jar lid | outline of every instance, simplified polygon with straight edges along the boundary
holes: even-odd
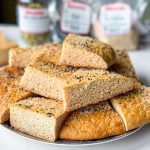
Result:
[[[33,1],[31,0],[20,0],[20,2],[25,3],[29,3]]]

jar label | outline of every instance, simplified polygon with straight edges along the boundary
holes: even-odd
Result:
[[[131,18],[132,11],[131,7],[127,3],[119,2],[113,2],[115,3],[105,4],[107,5],[102,5],[100,9],[100,16],[99,14],[100,19],[99,19],[101,27],[102,27],[102,31],[106,34],[111,35],[117,35],[126,34],[130,32],[132,23],[132,16]]]
[[[90,30],[91,20],[91,7],[89,5],[77,2],[70,1],[67,3],[66,1],[63,5],[62,9],[61,24],[61,30],[64,32],[69,32],[79,34],[88,34]]]
[[[38,34],[46,32],[50,31],[49,30],[49,23],[48,10],[45,8],[30,8],[20,5],[18,5],[18,7],[19,27],[21,31],[26,32]]]

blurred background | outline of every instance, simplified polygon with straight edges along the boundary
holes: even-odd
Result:
[[[134,50],[138,49],[142,46],[150,43],[150,0],[0,0],[0,26],[9,26],[13,24],[17,27],[20,32],[20,38],[26,44],[21,44],[21,46],[27,45],[28,47],[30,46],[42,44],[49,42],[62,42],[68,33],[72,33],[91,36],[99,40],[109,44],[113,47],[117,49],[121,49]],[[45,14],[38,14],[41,10]]]
[[[0,23],[9,23],[16,24],[16,6],[18,2],[17,0],[0,0]],[[148,0],[148,4],[149,3],[145,11],[143,16],[143,20],[148,19],[150,19],[150,0]],[[55,0],[58,1],[62,1],[60,0]],[[42,0],[44,1],[46,0]]]
[[[17,0],[0,0],[0,23],[11,23],[15,24],[16,22],[16,8]]]

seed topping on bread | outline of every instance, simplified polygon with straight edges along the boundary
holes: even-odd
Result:
[[[109,108],[107,104],[106,106],[106,102],[102,102],[98,105],[99,104],[91,105],[87,106],[79,110],[81,115],[90,114],[94,113],[95,112],[101,112],[106,110],[107,108],[108,111],[112,109],[111,108],[109,105]]]
[[[20,107],[20,108],[28,110],[39,113],[40,114],[46,115],[48,117],[55,117],[58,115],[58,111],[60,114],[60,112],[64,112],[64,109],[62,107],[62,102],[60,102],[56,100],[50,100],[53,101],[53,105],[49,100],[50,99],[41,98],[37,98],[37,97],[35,98],[30,98],[26,100],[21,101],[15,104],[15,105]],[[59,110],[57,110],[55,109],[56,107],[57,104],[57,109],[59,108]]]
[[[103,56],[104,60],[108,62],[112,59],[113,56],[115,59],[115,52],[113,52],[113,49],[108,45],[104,43],[94,39],[87,36],[81,37],[83,36],[70,34],[69,33],[68,37],[71,36],[69,37],[73,36],[75,38],[70,39],[72,38],[68,38],[67,37],[66,42],[68,42],[74,46],[75,47],[80,47],[87,50],[97,54],[101,56]],[[110,50],[112,50],[113,53],[110,54]]]

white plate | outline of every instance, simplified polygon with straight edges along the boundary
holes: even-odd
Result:
[[[128,136],[136,132],[143,127],[138,128],[128,132],[121,135],[111,137],[98,140],[77,141],[65,140],[59,140],[56,142],[50,142],[46,140],[41,140],[43,139],[38,138],[25,134],[13,129],[9,124],[9,122],[8,122],[4,124],[1,124],[1,126],[9,131],[10,131],[16,134],[24,137],[25,138],[26,138],[40,142],[48,144],[60,145],[69,146],[82,146],[89,145],[102,144],[118,140]]]
[[[116,141],[117,140],[121,139],[130,135],[138,131],[140,128],[134,130],[126,133],[122,135],[99,140],[85,141],[59,141],[55,143],[50,143],[47,141],[32,137],[14,130],[7,124],[3,124],[0,126],[3,130],[4,129],[10,133],[14,133],[15,136],[13,137],[9,134],[8,135],[10,138],[9,144],[6,143],[8,138],[5,134],[0,135],[0,150],[6,150],[9,146],[9,150],[13,149],[16,145],[16,150],[20,149],[27,150],[33,150],[32,147],[36,147],[33,149],[38,150],[42,150],[46,148],[48,149],[50,148],[51,150],[52,145],[56,145],[79,146],[84,146],[88,145],[88,146],[84,148],[87,150],[94,150],[107,149],[117,150],[115,149],[126,150],[131,150],[135,149],[142,150],[148,150],[150,146],[149,142],[150,140],[150,134],[149,126],[143,128],[139,134],[133,134],[135,135],[124,139],[125,140]],[[150,86],[150,47],[148,47],[134,52],[130,52],[130,55],[136,71],[139,77],[142,81],[146,85]],[[18,28],[14,26],[9,26],[3,25],[5,26],[0,26],[0,30],[4,30],[6,34],[6,37],[15,41],[21,46],[22,46],[21,42],[20,41]],[[25,138],[27,139],[25,140],[21,140],[21,138],[14,138],[16,136],[15,134],[19,135]],[[114,143],[106,144],[100,146],[99,144],[101,144],[106,143],[114,141],[115,141]],[[89,145],[95,145],[97,143],[96,147],[89,147]],[[40,144],[33,142],[34,141],[38,141]],[[44,145],[41,143],[46,143],[49,145],[44,144]],[[65,148],[65,150],[66,150],[70,148]],[[73,149],[72,146],[70,149]],[[7,138],[6,140],[4,139]],[[59,148],[62,149],[64,148]]]

